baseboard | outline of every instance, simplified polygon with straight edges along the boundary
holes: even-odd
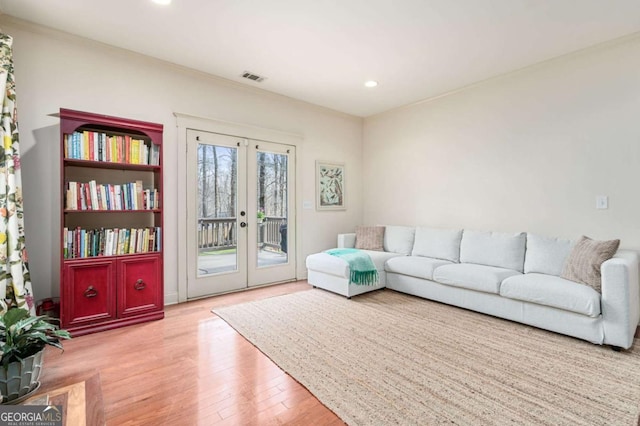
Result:
[[[178,295],[177,291],[172,293],[166,293],[164,296],[164,304],[165,306],[170,305],[177,304],[179,300],[178,299]]]

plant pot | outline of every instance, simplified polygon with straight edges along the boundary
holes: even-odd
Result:
[[[40,376],[43,360],[44,349],[37,353],[18,362],[14,362],[9,364],[6,369],[0,366],[0,391],[2,395],[2,403],[5,404],[22,397],[35,390],[39,384],[38,380]]]

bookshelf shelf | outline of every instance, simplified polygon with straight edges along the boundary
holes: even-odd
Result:
[[[63,161],[65,166],[85,167],[95,169],[105,169],[128,170],[153,171],[158,171],[162,168],[160,166],[140,164],[133,164],[99,161],[85,160],[71,159],[65,158]]]
[[[73,258],[65,259],[65,264],[83,263],[87,261],[102,260],[114,260],[119,259],[125,257],[134,257],[145,256],[149,255],[150,256],[154,256],[160,252],[153,251],[155,252],[137,253],[117,255],[104,255],[96,256],[81,258]]]
[[[159,124],[65,109],[60,109],[61,181],[61,318],[62,326],[75,336],[163,318],[163,227],[162,192],[163,182],[162,149],[163,126]]]
[[[124,209],[120,210],[113,210],[107,209],[103,210],[97,209],[99,210],[72,210],[67,209],[63,210],[63,214],[83,214],[108,213],[106,214],[115,213],[161,213],[162,209],[142,209],[128,210]]]

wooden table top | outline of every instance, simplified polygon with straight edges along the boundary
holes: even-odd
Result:
[[[63,416],[63,424],[66,426],[101,426],[105,424],[105,420],[100,379],[99,374],[95,374],[86,380],[62,387],[49,390],[48,392],[37,394],[25,401],[23,404],[28,405],[49,405],[62,406]]]

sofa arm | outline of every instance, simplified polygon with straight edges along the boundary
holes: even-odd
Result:
[[[618,346],[626,349],[632,346],[634,335],[640,319],[639,258],[637,253],[632,251],[619,251],[614,257],[603,263],[601,267],[602,285],[602,294],[601,307],[603,319],[604,343],[609,345]]]
[[[337,247],[340,248],[355,248],[356,233],[348,233],[346,234],[338,234],[337,241]]]

